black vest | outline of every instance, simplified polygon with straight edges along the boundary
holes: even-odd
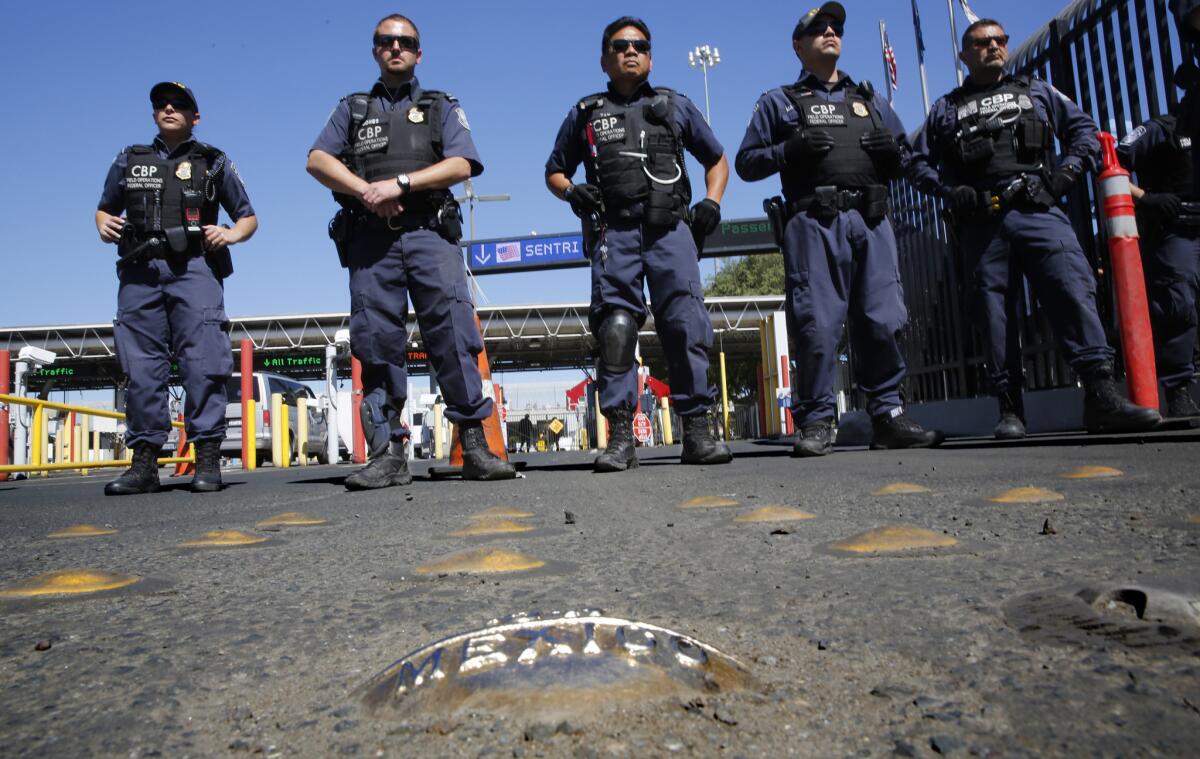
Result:
[[[588,181],[601,189],[609,220],[643,221],[655,225],[666,225],[683,218],[691,201],[691,188],[684,161],[682,140],[675,120],[676,92],[667,88],[655,88],[655,96],[647,102],[624,104],[613,102],[606,93],[597,93],[579,101],[578,106],[583,116],[583,138],[588,158],[584,163]]]
[[[963,182],[981,190],[989,190],[1022,174],[1048,174],[1052,151],[1053,130],[1050,125],[1038,115],[1031,97],[1031,83],[1028,77],[1009,77],[999,87],[970,93],[963,87],[956,88],[947,98],[956,111],[957,127],[949,154],[955,175]]]
[[[378,100],[366,93],[357,93],[347,96],[351,114],[348,149],[341,157],[351,171],[364,180],[372,182],[423,169],[443,160],[442,127],[443,110],[446,102],[456,102],[449,94],[434,90],[422,90],[414,103],[403,109],[388,110],[379,106]],[[414,192],[405,204],[406,208],[424,202],[431,208],[439,206],[450,192],[444,190]]]
[[[1179,133],[1177,120],[1173,116],[1165,115],[1153,119],[1160,124],[1167,136],[1167,140],[1157,146],[1147,154],[1137,167],[1137,184],[1145,190],[1152,192],[1176,194],[1185,200],[1193,200],[1193,169],[1191,155],[1192,147],[1190,138]]]
[[[882,120],[873,103],[874,91],[868,82],[847,87],[845,102],[831,102],[817,95],[812,89],[799,84],[784,85],[781,89],[796,109],[798,118],[797,135],[808,129],[820,129],[828,132],[834,138],[834,147],[821,160],[798,166],[785,166],[781,174],[784,194],[790,201],[812,195],[815,187],[832,186],[846,189],[885,184],[872,158],[861,146],[861,138],[871,131],[882,127]]]

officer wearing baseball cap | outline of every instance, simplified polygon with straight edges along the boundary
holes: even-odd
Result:
[[[102,242],[118,245],[118,309],[113,331],[121,366],[128,379],[126,445],[132,449],[132,467],[104,488],[108,496],[153,492],[159,489],[157,457],[169,434],[168,385],[172,361],[177,362],[185,392],[185,428],[188,439],[196,444],[196,470],[192,491],[220,490],[220,444],[225,435],[226,383],[234,368],[223,300],[223,279],[233,271],[228,248],[253,236],[258,223],[240,176],[223,152],[192,137],[201,115],[192,89],[178,82],[162,82],[151,88],[150,99],[158,134],[150,144],[128,146],[112,162],[94,220]],[[217,224],[220,207],[234,221],[233,227]]]
[[[927,431],[904,413],[901,389],[906,367],[897,336],[907,317],[898,271],[896,241],[887,215],[887,181],[900,177],[907,144],[902,123],[887,101],[866,82],[859,83],[837,68],[847,12],[839,2],[827,2],[803,14],[793,29],[792,46],[803,67],[797,82],[770,90],[759,98],[734,164],[740,178],[753,182],[779,173],[783,196],[765,202],[784,257],[789,314],[788,327],[797,365],[792,390],[792,415],[800,430],[793,456],[823,456],[833,451],[836,408],[834,386],[843,324],[848,318],[855,377],[868,398],[867,410],[872,418],[874,448],[936,447],[944,438],[939,431]]]

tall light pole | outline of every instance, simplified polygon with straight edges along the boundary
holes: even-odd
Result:
[[[454,199],[459,203],[468,202],[469,214],[469,236],[471,241],[475,241],[475,228],[474,215],[476,202],[486,202],[507,201],[511,201],[511,196],[507,194],[499,195],[479,195],[475,192],[472,181],[469,177],[463,182],[465,194]]]
[[[707,76],[708,70],[721,62],[719,51],[716,47],[706,45],[696,47],[688,53],[689,65],[694,68],[701,68],[704,77],[705,97],[705,119],[711,124],[709,93]]]

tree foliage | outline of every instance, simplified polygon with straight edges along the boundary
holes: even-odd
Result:
[[[759,254],[728,261],[717,273],[708,279],[704,293],[709,297],[726,296],[779,295],[784,294],[784,269],[782,256],[777,254]],[[729,392],[733,400],[742,403],[754,401],[757,396],[757,361],[740,361],[727,365],[727,380]]]

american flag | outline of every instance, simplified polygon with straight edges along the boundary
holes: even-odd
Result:
[[[898,70],[893,47],[891,45],[885,28],[883,34],[883,54],[888,75],[890,88],[893,91],[898,90]]]
[[[519,262],[521,258],[521,244],[518,242],[510,242],[508,243],[500,243],[496,244],[496,257],[497,263]]]

